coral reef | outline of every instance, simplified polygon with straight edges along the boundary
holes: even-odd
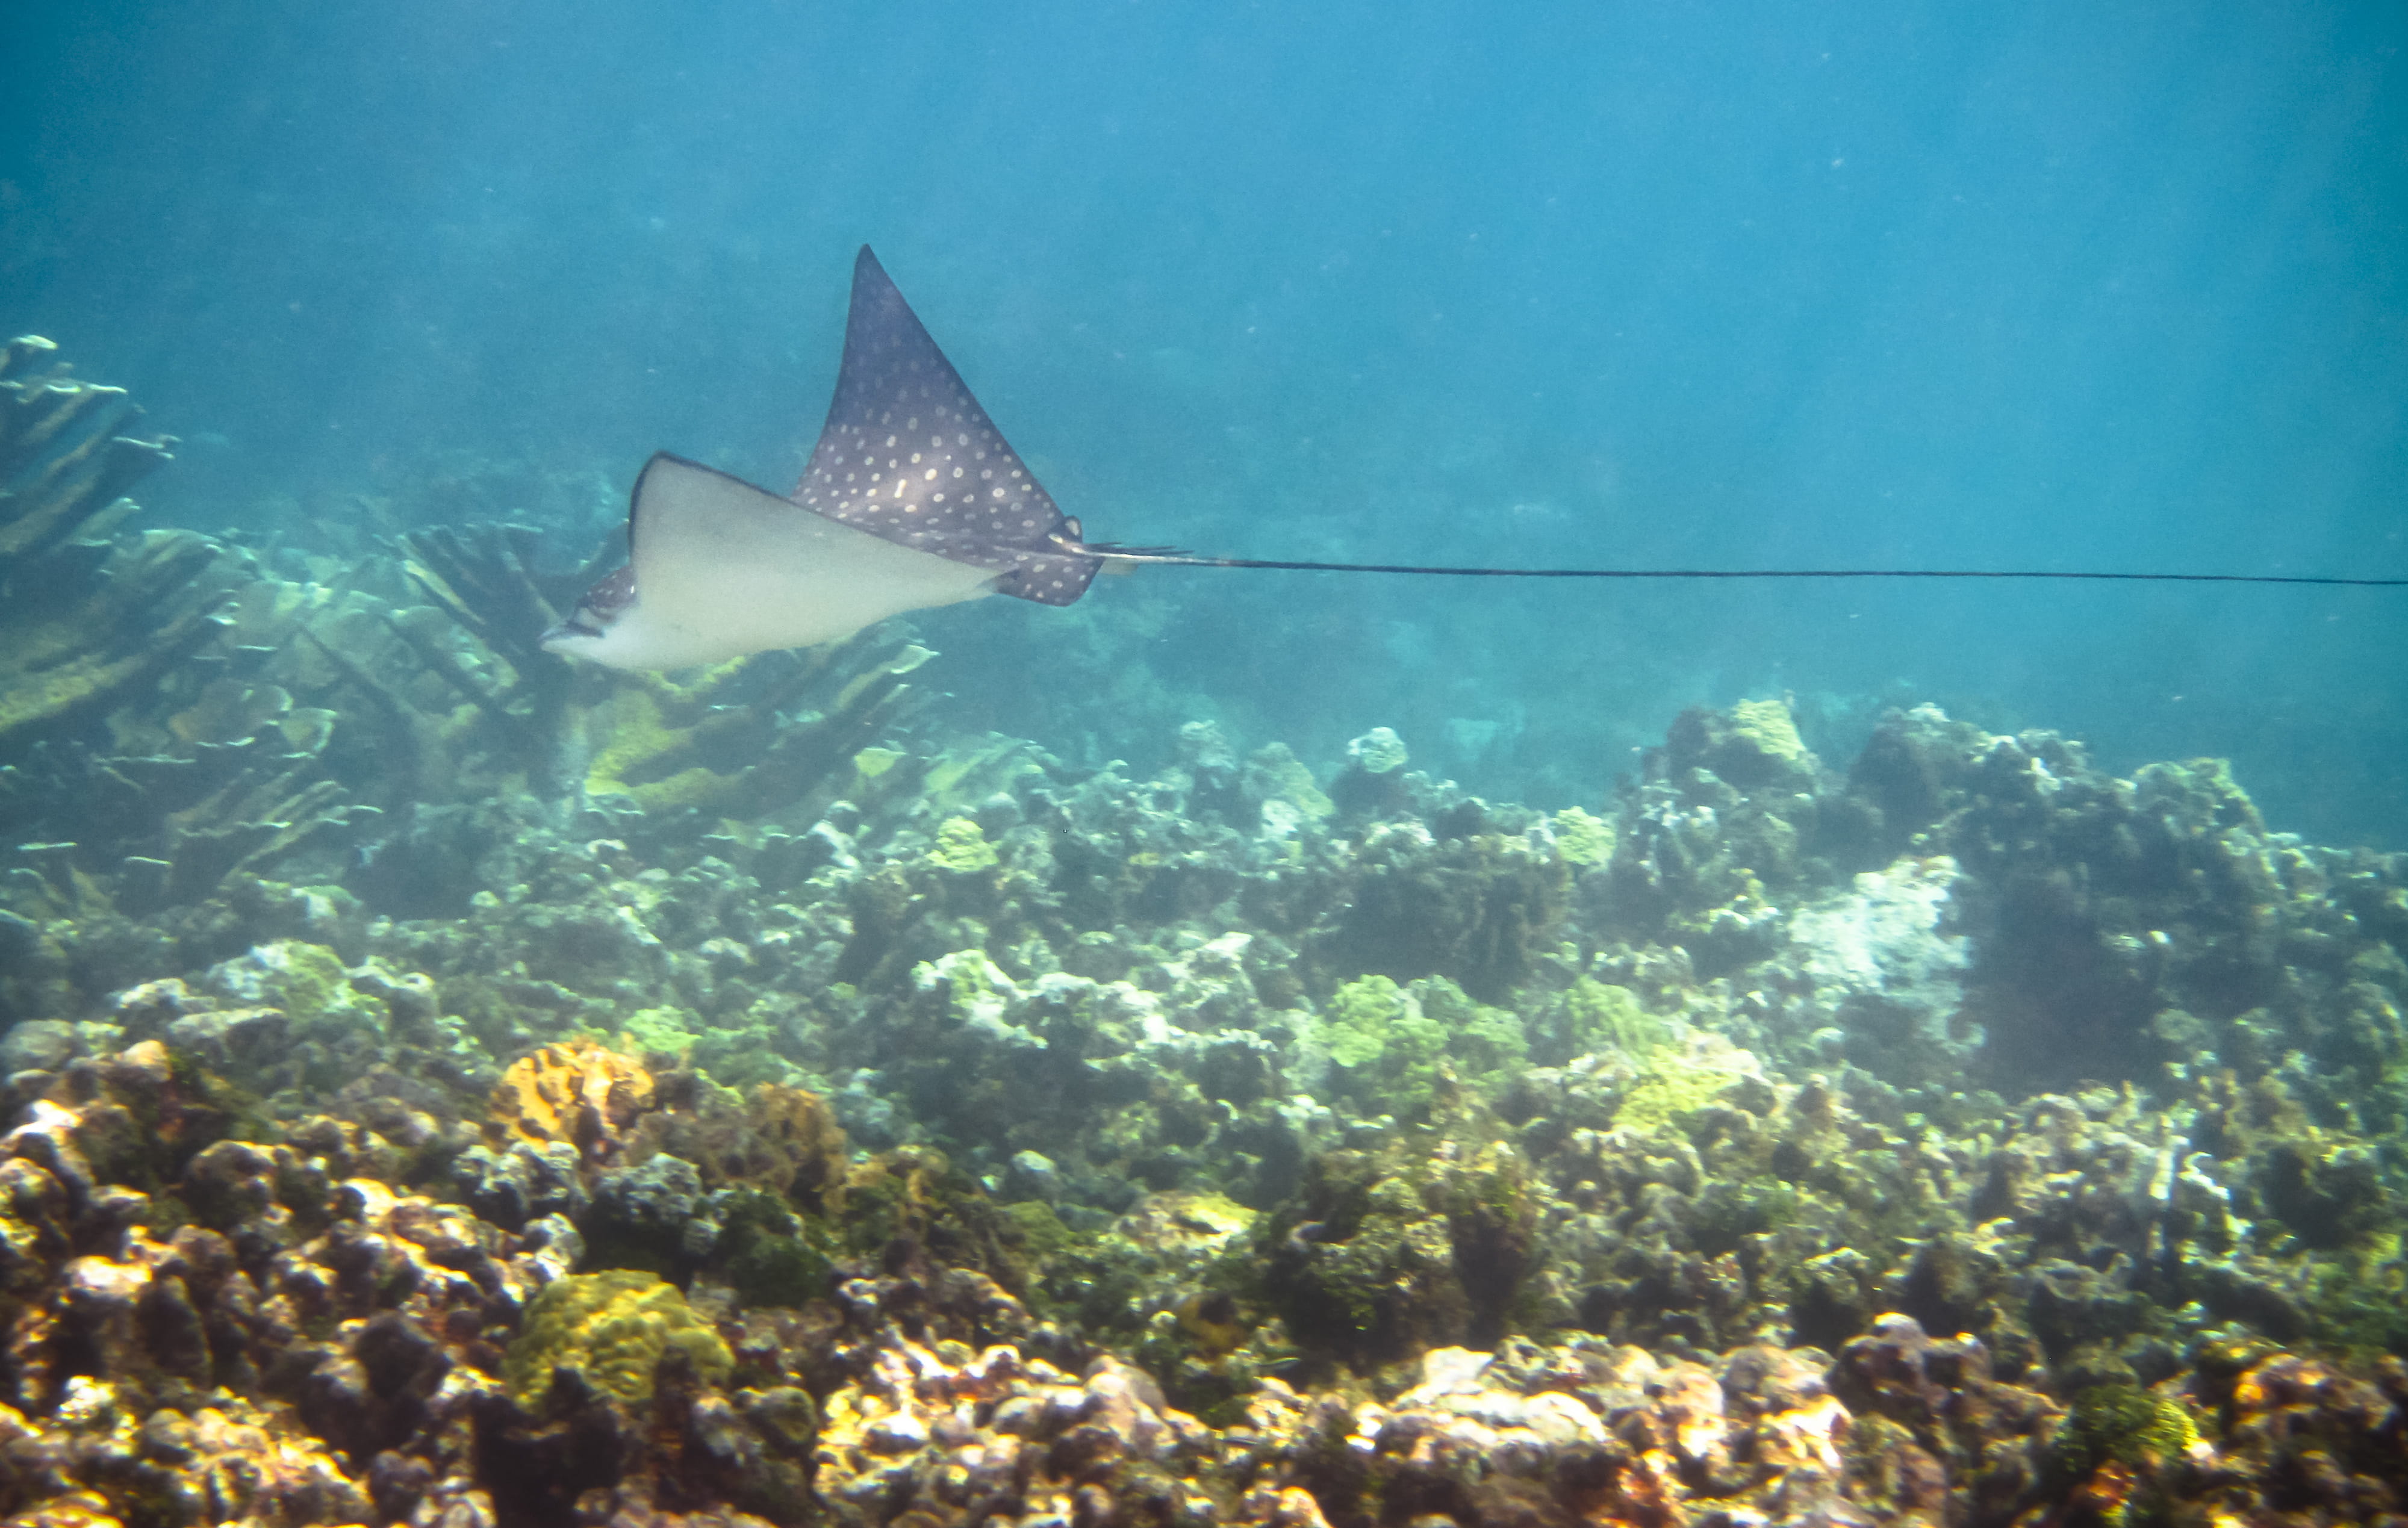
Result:
[[[1159,774],[1072,766],[1014,738],[946,734],[920,678],[938,659],[903,627],[668,679],[563,669],[532,641],[576,577],[524,527],[427,527],[339,557],[119,527],[133,455],[92,444],[115,395],[65,382],[33,347],[8,359],[7,516],[45,587],[1,616],[0,804],[21,826],[0,891],[0,1515],[9,1522],[1283,1524],[2363,1522],[2407,1514],[2408,862],[2274,833],[2220,763],[2156,764],[2116,779],[2054,734],[1991,735],[1927,707],[1890,714],[1844,772],[1814,757],[1778,700],[1683,715],[1614,800],[1548,813],[1469,798],[1379,728],[1322,766],[1191,723]]]

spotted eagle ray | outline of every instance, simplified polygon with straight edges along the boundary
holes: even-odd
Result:
[[[624,669],[669,669],[839,639],[890,616],[1000,593],[1052,607],[1074,604],[1104,567],[1145,564],[1465,577],[1586,578],[1991,578],[2405,586],[2408,579],[2223,574],[1898,569],[1745,570],[1469,567],[1240,559],[1082,541],[1081,521],[1064,514],[999,432],[866,245],[857,254],[842,361],[825,425],[793,494],[784,497],[664,450],[648,461],[630,495],[628,564],[593,586],[570,616],[542,635],[547,650]]]

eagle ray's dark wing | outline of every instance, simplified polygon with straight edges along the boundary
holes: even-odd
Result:
[[[1002,436],[866,245],[857,257],[842,363],[825,426],[792,497],[811,510],[890,540],[996,572],[996,592],[1050,606],[1068,606],[1082,597],[1104,559],[1074,550],[1079,533]]]

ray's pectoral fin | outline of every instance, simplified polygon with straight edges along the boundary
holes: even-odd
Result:
[[[665,452],[652,456],[637,481],[630,506],[631,564],[595,585],[570,618],[545,635],[547,649],[621,668],[669,668],[723,661],[741,654],[833,641],[893,615],[978,597],[994,590],[997,571],[890,540],[719,472]]]

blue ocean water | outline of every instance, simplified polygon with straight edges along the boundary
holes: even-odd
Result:
[[[165,521],[294,536],[366,514],[421,523],[514,513],[592,537],[650,451],[665,447],[782,489],[810,446],[833,379],[852,250],[869,241],[1011,440],[1093,536],[1251,556],[1640,566],[1916,566],[2408,575],[2408,12],[2394,5],[1311,5],[308,4],[15,6],[0,15],[0,325],[50,336],[89,377],[127,386],[186,446],[141,497]],[[1533,585],[1166,569],[1105,583],[1070,613],[995,600],[923,618],[951,724],[1033,735],[1068,757],[1156,762],[1189,718],[1326,763],[1369,725],[1396,726],[1421,763],[1488,794],[1548,805],[1596,800],[1682,706],[1785,693],[1834,763],[1885,705],[1929,699],[1995,729],[2044,725],[2087,738],[2104,763],[2225,754],[2276,825],[2328,841],[2408,846],[2408,592],[2122,586]]]

